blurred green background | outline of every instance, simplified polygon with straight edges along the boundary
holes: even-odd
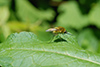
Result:
[[[1,43],[12,33],[24,31],[32,32],[36,34],[39,39],[43,41],[49,41],[53,36],[53,34],[52,33],[44,32],[49,28],[59,26],[65,27],[67,31],[72,33],[72,34],[76,36],[77,39],[80,46],[84,49],[94,52],[100,53],[100,1],[98,0],[0,0],[0,43]]]

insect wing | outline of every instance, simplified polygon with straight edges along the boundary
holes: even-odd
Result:
[[[53,28],[49,28],[51,29],[46,30],[46,32],[56,31],[58,29]]]

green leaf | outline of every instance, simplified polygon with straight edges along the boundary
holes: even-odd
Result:
[[[0,0],[0,6],[2,6],[9,5],[11,1],[12,0]]]
[[[81,31],[78,36],[78,42],[81,47],[85,49],[93,52],[97,52],[98,48],[98,41],[96,37],[94,35],[92,29],[86,29],[82,31]]]
[[[89,14],[89,21],[90,21],[92,25],[96,25],[99,29],[100,27],[100,2],[98,2],[91,10]]]
[[[9,19],[9,15],[10,15],[8,6],[4,6],[0,7],[0,29],[1,29],[0,33],[2,33],[4,37],[3,39],[4,39],[9,35],[10,31],[9,32],[9,27],[8,27],[5,25],[8,19]],[[0,39],[1,39],[1,38],[0,37]]]
[[[100,55],[98,54],[97,54],[83,50],[80,46],[78,46],[77,42],[76,42],[74,37],[72,35],[66,34],[59,34],[59,37],[63,38],[65,41],[66,39],[66,41],[46,43],[47,42],[42,42],[37,39],[36,35],[30,32],[20,32],[22,33],[17,34],[19,33],[11,34],[4,43],[0,44],[0,66],[5,67],[87,67],[85,66],[90,67],[100,67]]]
[[[1,7],[0,8],[0,26],[4,24],[5,22],[6,24],[7,19],[8,21],[9,15],[9,11],[8,6],[3,6]]]
[[[100,39],[99,41],[98,52],[99,54],[100,52]]]
[[[53,35],[51,33],[43,32],[49,27],[46,21],[44,25],[43,24],[40,26],[37,25],[39,24],[35,24],[35,25],[31,23],[29,24],[30,23],[25,23],[13,21],[8,23],[7,22],[7,26],[9,26],[10,30],[13,32],[18,32],[25,31],[29,31],[33,32],[37,35],[38,39],[42,40],[43,41],[47,41],[51,39],[52,36],[53,38]]]
[[[40,10],[39,10],[32,5],[28,0],[17,0],[15,1],[16,3],[16,7],[18,18],[19,16],[21,20],[27,22],[34,22],[32,23],[39,21],[48,20],[52,20],[54,16],[54,11],[53,11],[49,9],[44,11]]]
[[[58,10],[61,13],[58,17],[57,20],[58,23],[57,23],[57,26],[63,26],[63,27],[71,27],[76,29],[80,29],[83,28],[84,26],[87,26],[89,23],[88,23],[88,19],[86,15],[82,15],[81,11],[79,9],[78,3],[75,1],[66,2],[60,5]],[[61,12],[62,12],[62,13]]]
[[[0,29],[0,43],[4,41],[5,39],[4,35],[1,28]]]

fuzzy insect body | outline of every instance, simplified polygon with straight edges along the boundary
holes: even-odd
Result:
[[[66,29],[63,27],[54,27],[56,28],[51,28],[45,31],[48,32],[53,32],[54,34],[63,33],[67,33]]]

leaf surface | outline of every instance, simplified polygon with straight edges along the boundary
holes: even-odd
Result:
[[[55,42],[53,42],[49,43],[43,42],[37,39],[36,35],[30,32],[22,32],[20,33],[16,33],[12,34],[8,37],[6,41],[1,44],[0,45],[0,65],[3,67],[87,67],[85,66],[90,67],[100,67],[100,55],[90,52],[84,50],[80,47],[75,39],[75,37],[71,35],[65,34],[60,34],[59,37],[64,39],[65,40],[67,41]],[[54,41],[56,40],[55,38]]]
[[[89,14],[89,20],[93,26],[94,25],[96,25],[99,29],[100,27],[100,18],[99,20],[100,14],[100,2],[98,2],[92,9]]]
[[[57,21],[57,23],[58,21],[57,26],[70,27],[77,29],[79,29],[83,28],[83,27],[88,25],[89,23],[88,24],[88,19],[86,15],[82,15],[82,14],[80,10],[77,2],[75,1],[69,1],[71,2],[66,2],[60,5],[58,9],[58,10],[61,14],[58,16]]]
[[[18,18],[19,16],[21,20],[27,22],[32,22],[32,23],[36,22],[40,22],[44,20],[52,20],[54,17],[54,11],[49,9],[44,11],[40,10],[33,6],[32,5],[28,0],[16,0],[16,6]]]

